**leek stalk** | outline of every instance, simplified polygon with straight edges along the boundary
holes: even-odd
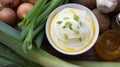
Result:
[[[24,51],[22,49],[22,42],[20,41],[21,39],[15,37],[19,37],[20,35],[20,33],[16,30],[8,25],[2,22],[0,22],[0,42],[4,44],[5,45],[10,48],[21,56],[33,62],[37,63],[46,67],[80,67],[80,66],[69,63],[62,60],[48,53],[42,49],[39,49],[39,50],[35,48],[34,44],[33,47],[33,48],[26,53],[24,53]],[[12,35],[11,33],[10,35],[8,31],[12,31],[10,33],[12,32]],[[6,30],[6,31],[3,30],[7,29]]]
[[[111,62],[99,61],[81,61],[77,60],[79,61],[75,60],[77,61],[74,60],[70,62],[78,65],[81,65],[83,67],[120,67],[120,62]]]

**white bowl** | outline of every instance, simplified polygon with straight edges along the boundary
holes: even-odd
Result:
[[[84,6],[79,4],[72,3],[68,4],[62,5],[57,8],[53,11],[52,12],[48,18],[46,25],[46,33],[48,40],[53,47],[58,51],[64,54],[70,55],[74,55],[81,54],[89,50],[95,43],[98,37],[99,33],[99,27],[98,22],[96,18],[96,17],[91,10]],[[87,46],[84,50],[76,52],[70,52],[64,51],[58,48],[52,41],[49,34],[50,33],[48,29],[48,27],[50,24],[51,20],[55,14],[62,10],[63,9],[66,8],[72,8],[79,9],[86,10],[89,15],[93,20],[95,25],[95,31],[96,29],[94,37],[92,41],[89,45],[90,46]]]

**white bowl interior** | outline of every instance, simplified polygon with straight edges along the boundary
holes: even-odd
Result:
[[[52,46],[58,51],[64,54],[71,55],[75,55],[83,53],[89,50],[95,43],[98,37],[99,33],[99,27],[98,22],[96,17],[91,10],[82,5],[78,4],[70,3],[71,4],[67,4],[60,6],[53,11],[52,12],[48,18],[46,25],[46,34],[49,41]],[[89,46],[85,49],[79,52],[66,52],[62,50],[61,50],[54,45],[51,40],[48,34],[48,26],[50,23],[50,21],[54,15],[63,9],[65,8],[72,8],[79,9],[86,10],[90,17],[93,18],[96,28],[96,32],[95,33],[94,38]]]

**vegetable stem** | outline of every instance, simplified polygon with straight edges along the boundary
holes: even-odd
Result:
[[[27,16],[24,18],[24,20],[21,22],[18,25],[20,28],[24,29],[33,18],[34,17],[36,16],[36,14],[38,12],[38,9],[40,9],[42,6],[46,2],[46,0],[38,0],[32,9],[31,9],[31,11],[27,14]],[[37,12],[36,11],[37,11]]]
[[[21,36],[24,41],[23,44],[23,49],[26,54],[27,50],[32,48],[32,40],[34,37],[35,36],[38,34],[39,35],[38,33],[43,29],[45,25],[42,23],[45,23],[49,15],[52,11],[54,9],[58,6],[62,4],[63,2],[64,4],[64,0],[52,0],[46,4],[44,4],[48,1],[47,0],[39,1],[41,0],[37,1],[40,3],[38,5],[38,2],[36,6],[35,4],[35,7],[32,8],[35,10],[39,7],[38,11],[34,12],[32,9],[33,12],[30,12],[33,14],[28,14],[28,15],[22,23],[20,23],[21,28],[22,26],[23,31],[21,32]],[[42,41],[42,39],[39,38],[43,38],[41,37],[36,38],[38,37],[35,38],[38,39],[40,39],[40,41],[38,42],[38,40],[37,40],[36,44],[38,45],[39,42],[40,45]],[[29,17],[31,19],[28,19],[28,17]],[[30,17],[31,15],[33,18]]]
[[[52,0],[50,6],[37,18],[36,22],[35,27],[39,27],[36,25],[39,25],[41,20],[43,20],[40,18],[44,18],[50,14],[53,10],[54,9],[58,6],[62,4],[64,1],[65,0]]]
[[[22,57],[13,51],[11,49],[0,43],[0,67],[5,67],[3,66],[8,67],[6,66],[15,67],[19,67],[17,66],[22,67],[28,67],[26,66],[30,67],[39,66],[42,66],[29,61],[26,59]],[[16,59],[17,59],[17,60],[16,61]],[[15,66],[12,66],[13,65]]]
[[[9,26],[1,22],[0,23],[0,42],[2,43],[13,50],[14,51],[18,53],[18,54],[31,61],[42,65],[46,67],[80,67],[80,66],[69,63],[59,59],[57,57],[53,56],[45,51],[41,49],[38,50],[38,48],[37,50],[33,44],[33,48],[26,53],[24,53],[24,52],[21,47],[22,47],[22,42],[18,40],[20,39],[15,40],[17,39],[15,38],[14,37],[15,34],[17,37],[21,36],[20,35],[20,33],[15,33],[17,32],[19,31],[17,31],[13,28],[12,28]],[[8,34],[8,32],[6,31],[10,30],[10,31],[14,33],[12,34]],[[5,31],[3,31],[4,28],[5,30],[7,26],[7,30]]]
[[[70,61],[70,62],[75,64],[80,65],[83,67],[120,67],[120,63],[118,62],[107,62],[101,61],[103,62],[98,61],[100,62],[96,61],[85,61],[73,60],[75,61]]]
[[[44,37],[45,31],[43,30],[39,33],[41,34],[38,34],[35,40],[35,42],[37,46],[38,50],[39,49],[42,43]]]
[[[31,49],[32,47],[32,35],[34,27],[35,21],[39,14],[40,14],[43,7],[47,1],[48,0],[43,0],[43,2],[39,1],[37,2],[41,2],[36,6],[40,8],[35,12],[37,13],[34,13],[33,17],[34,18],[29,20],[31,20],[29,24],[30,24],[29,29],[26,36],[24,41],[23,44],[23,49],[26,54],[27,50],[27,49]],[[23,29],[24,31],[24,28]]]

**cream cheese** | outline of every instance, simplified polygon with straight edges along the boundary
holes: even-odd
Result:
[[[89,45],[90,42],[93,38],[94,31],[93,28],[94,24],[91,19],[89,15],[88,13],[87,15],[87,11],[78,9],[70,8],[64,8],[64,9],[58,12],[53,18],[50,25],[50,33],[49,31],[52,41],[54,41],[55,46],[62,50],[69,52],[75,52],[83,49],[84,46]]]

